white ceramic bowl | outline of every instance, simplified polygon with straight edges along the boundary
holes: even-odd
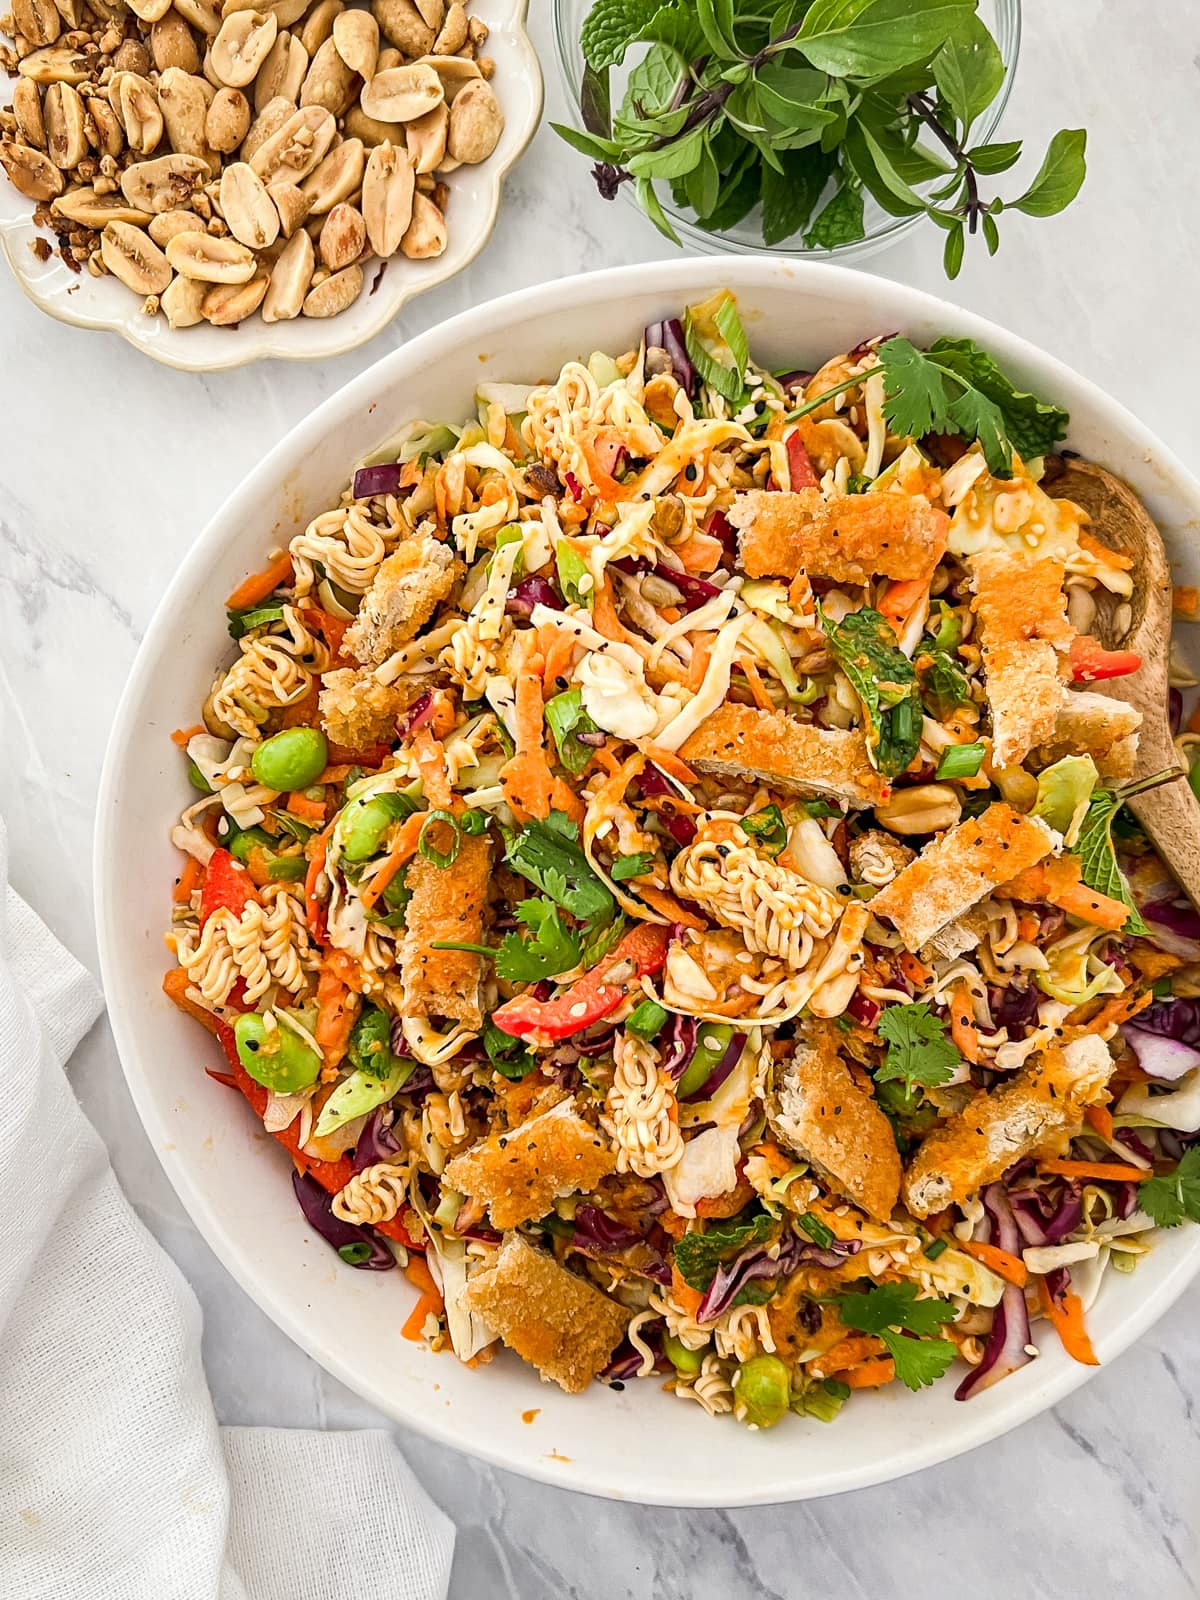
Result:
[[[326,359],[349,352],[378,334],[412,298],[452,278],[476,257],[491,237],[500,207],[504,178],[533,138],[543,110],[543,83],[539,60],[525,27],[529,0],[472,0],[471,11],[488,23],[490,33],[485,50],[496,62],[493,86],[505,113],[505,126],[497,148],[485,163],[461,167],[449,177],[448,247],[440,257],[417,262],[398,255],[388,262],[377,289],[371,291],[377,263],[367,267],[367,286],[356,302],[341,315],[327,319],[299,318],[269,325],[256,314],[235,329],[203,325],[171,331],[164,316],[146,317],[139,297],[112,277],[93,278],[86,270],[73,274],[56,253],[42,263],[29,248],[35,239],[47,237],[33,225],[32,206],[0,173],[0,247],[21,288],[38,307],[59,320],[82,328],[113,331],[160,363],[190,372],[233,369],[265,357],[293,360]]]
[[[1007,332],[930,296],[843,268],[757,259],[677,261],[605,271],[517,293],[464,314],[393,353],[324,404],[265,458],[202,534],[174,580],[144,640],[114,727],[99,798],[96,880],[101,955],[110,1014],[131,1091],[152,1143],[191,1217],[238,1282],[289,1335],[342,1381],[396,1420],[497,1465],[562,1486],[640,1502],[723,1506],[794,1500],[876,1483],[946,1459],[1005,1431],[1071,1392],[1094,1370],[1074,1364],[1045,1333],[1041,1359],[966,1404],[955,1403],[949,1381],[916,1396],[900,1390],[854,1401],[832,1427],[796,1418],[760,1435],[677,1402],[651,1381],[568,1399],[509,1354],[475,1372],[398,1336],[413,1294],[398,1273],[379,1277],[347,1268],[307,1226],[294,1203],[286,1155],[258,1129],[240,1098],[204,1075],[217,1047],[160,995],[170,885],[179,865],[167,831],[190,792],[169,731],[191,720],[229,646],[221,600],[267,549],[337,499],[353,463],[411,416],[460,418],[480,378],[534,380],[552,377],[566,358],[629,348],[644,325],[727,285],[737,292],[754,352],[770,366],[811,365],[875,332],[898,329],[921,343],[942,334],[974,336],[1024,385],[1071,408],[1070,445],[1129,479],[1158,517],[1189,582],[1200,582],[1200,562],[1177,531],[1200,522],[1200,487],[1136,419],[1085,380]],[[1100,1358],[1108,1362],[1163,1313],[1200,1266],[1200,1229],[1183,1227],[1163,1236],[1135,1276],[1112,1274],[1089,1320]]]

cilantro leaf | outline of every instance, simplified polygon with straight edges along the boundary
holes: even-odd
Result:
[[[878,1021],[878,1032],[888,1045],[885,1061],[875,1074],[877,1083],[900,1079],[909,1085],[918,1084],[927,1087],[937,1087],[948,1082],[962,1059],[958,1048],[945,1034],[946,1024],[931,1013],[929,1002],[904,1004],[885,1007]]]
[[[897,646],[894,630],[879,612],[869,607],[848,614],[839,624],[829,620],[818,603],[818,614],[832,654],[859,697],[870,759],[878,771],[892,777],[905,770],[919,747],[922,723],[920,692],[914,666]]]
[[[580,42],[585,59],[591,68],[598,71],[622,62],[629,45],[641,36],[643,30],[659,8],[659,0],[594,0],[581,29]]]
[[[553,811],[546,821],[527,824],[513,837],[505,856],[506,863],[579,921],[591,923],[610,920],[616,909],[612,893],[596,875],[576,842],[578,830],[563,813]]]
[[[1138,1205],[1161,1227],[1174,1227],[1185,1219],[1200,1222],[1200,1146],[1195,1146],[1186,1152],[1173,1172],[1147,1179],[1140,1184],[1138,1191]]]
[[[1129,915],[1122,931],[1132,936],[1145,936],[1149,931],[1136,906],[1118,863],[1112,840],[1113,821],[1125,798],[1121,790],[1098,789],[1092,792],[1074,849],[1079,859],[1082,881],[1089,887],[1129,907]]]
[[[725,1256],[748,1245],[766,1242],[776,1224],[767,1212],[760,1212],[752,1216],[712,1222],[704,1233],[687,1233],[675,1243],[674,1259],[681,1276],[690,1287],[703,1291],[709,1287],[720,1263]]]
[[[520,1081],[537,1067],[537,1057],[519,1040],[500,1029],[490,1019],[484,1024],[483,1042],[492,1067],[504,1077],[512,1081]]]
[[[944,1338],[927,1339],[911,1338],[904,1334],[884,1329],[879,1335],[893,1358],[897,1377],[912,1391],[931,1385],[944,1374],[955,1358],[956,1348],[952,1342]]]
[[[546,705],[545,714],[562,766],[574,776],[578,776],[594,756],[594,748],[580,742],[578,735],[582,733],[594,734],[598,731],[597,726],[583,707],[580,688],[576,687],[554,696]]]
[[[895,432],[919,438],[930,432],[949,433],[980,441],[991,473],[999,477],[1011,477],[1013,451],[1027,458],[1044,454],[1064,435],[1069,418],[1065,411],[1017,389],[991,358],[970,339],[938,338],[925,353],[897,335],[878,347],[885,387],[884,413]]]
[[[557,907],[547,900],[529,898],[515,908],[515,915],[532,933],[532,938],[525,939],[515,932],[507,933],[496,952],[496,974],[509,982],[535,982],[569,970],[580,964],[582,953],[582,941],[578,933],[562,923]]]
[[[641,852],[620,857],[615,861],[610,869],[610,875],[614,881],[621,882],[645,876],[653,866],[655,858],[652,852]]]

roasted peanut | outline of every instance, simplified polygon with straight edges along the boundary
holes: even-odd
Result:
[[[41,151],[13,140],[3,139],[0,143],[0,161],[9,179],[21,194],[34,201],[51,200],[62,194],[64,186],[63,177],[57,166]]]
[[[52,212],[84,227],[99,231],[112,222],[121,222],[139,226],[147,224],[151,219],[151,213],[129,203],[119,194],[97,195],[93,187],[85,186],[70,191],[53,202]]]
[[[244,283],[254,276],[257,264],[251,251],[235,239],[214,237],[205,232],[197,230],[176,234],[166,245],[166,258],[174,269],[186,276],[208,283]]]
[[[248,163],[236,162],[226,167],[221,176],[219,194],[221,214],[235,239],[252,249],[262,249],[273,243],[281,229],[279,215],[263,182]]]
[[[196,325],[203,320],[203,301],[208,288],[203,282],[177,274],[160,296],[160,306],[172,329],[185,328]]]
[[[158,99],[166,133],[175,152],[208,159],[209,149],[206,134],[208,103],[203,80],[177,67],[168,67],[160,76],[157,88]]]
[[[150,48],[155,67],[161,72],[173,66],[192,74],[199,72],[201,60],[190,26],[177,11],[171,10],[154,22],[150,34]]]
[[[222,85],[241,88],[252,82],[261,68],[277,37],[278,23],[273,14],[250,10],[235,12],[224,19],[211,47],[210,56],[212,67]]]
[[[425,22],[412,0],[373,0],[372,10],[384,36],[408,57],[419,57],[431,52],[437,32]]]
[[[72,171],[87,155],[86,115],[84,104],[77,91],[68,84],[56,83],[48,86],[44,95],[43,111],[48,154],[61,171]]]
[[[74,49],[66,46],[52,45],[47,47],[35,50],[21,59],[17,69],[21,76],[38,83],[64,82],[76,87],[88,80],[90,70],[87,57]]]
[[[335,205],[353,195],[362,184],[366,161],[365,150],[360,140],[349,139],[336,146],[303,182],[301,188],[308,200],[310,213],[318,216],[328,212]]]
[[[361,95],[361,107],[370,116],[386,122],[401,123],[410,121],[427,113],[444,100],[443,90],[438,74],[430,67],[414,64],[379,71],[364,88]]]
[[[114,106],[122,123],[130,150],[141,155],[151,154],[161,141],[165,124],[156,94],[147,80],[135,73],[127,72],[114,79],[110,89],[110,101],[114,85],[117,97]]]
[[[423,194],[416,192],[413,198],[412,219],[401,240],[400,249],[406,257],[417,260],[435,257],[443,253],[449,240],[444,217],[433,201]]]
[[[957,791],[947,784],[927,783],[896,790],[886,803],[875,808],[875,818],[889,831],[902,835],[915,835],[939,832],[956,824],[961,816],[961,804]]]
[[[53,45],[58,38],[61,30],[61,18],[52,0],[13,0],[12,13],[18,32],[35,47]]]
[[[448,9],[441,29],[432,48],[432,53],[436,55],[454,55],[467,44],[468,36],[468,21],[465,8],[458,0],[454,0]]]
[[[365,223],[361,213],[354,207],[343,202],[335,206],[326,217],[320,233],[319,250],[322,261],[330,270],[335,272],[357,261],[366,245]]]
[[[189,210],[175,209],[153,216],[146,227],[151,237],[162,249],[178,233],[197,230],[198,220],[194,212]]]
[[[235,326],[258,309],[266,294],[269,280],[266,273],[262,273],[242,284],[215,284],[204,293],[201,308],[204,319],[215,326]]]
[[[299,315],[310,286],[314,267],[314,257],[311,239],[305,229],[300,229],[288,242],[272,267],[269,285],[262,306],[263,321],[269,323],[292,319]]]
[[[302,228],[311,210],[311,199],[300,187],[288,181],[280,179],[270,185],[268,191],[279,214],[282,232],[285,238],[290,239],[298,229]]]
[[[332,38],[335,47],[344,64],[368,82],[375,72],[379,49],[379,27],[372,13],[358,9],[340,11],[333,21]]]
[[[314,57],[322,45],[331,37],[334,21],[344,8],[342,0],[317,0],[305,21],[299,37],[310,59]]]
[[[224,87],[217,91],[206,111],[205,128],[206,143],[214,150],[226,154],[237,150],[247,135],[251,118],[250,105],[245,95],[238,89]]]
[[[312,318],[325,318],[337,315],[354,302],[362,291],[364,284],[364,276],[360,267],[352,265],[326,279],[306,295],[302,307],[303,315]]]
[[[374,147],[367,161],[362,187],[362,208],[368,240],[374,253],[386,258],[395,253],[412,219],[414,196],[414,172],[407,151],[390,144]]]
[[[129,166],[121,176],[121,189],[130,204],[152,214],[160,213],[185,206],[209,175],[207,163],[200,157],[184,155],[167,155]]]
[[[308,55],[299,39],[291,33],[283,32],[278,35],[259,72],[254,84],[254,101],[256,111],[261,111],[272,99],[283,98],[295,106],[309,65]]]
[[[418,175],[428,174],[437,170],[446,156],[449,129],[449,111],[445,104],[440,104],[423,116],[404,124],[404,134],[407,149]]]
[[[488,84],[480,80],[465,85],[455,97],[450,109],[448,152],[452,158],[465,164],[476,164],[486,159],[495,150],[504,126],[504,117],[497,98]]]
[[[129,288],[142,295],[159,294],[167,288],[172,276],[167,257],[143,230],[127,223],[110,222],[101,234],[101,256],[108,270]]]
[[[268,184],[278,175],[294,182],[304,177],[318,165],[328,151],[336,132],[335,118],[321,106],[301,107],[291,114],[276,133],[257,148],[249,159],[256,171]]]
[[[28,79],[18,78],[12,88],[12,107],[23,143],[43,150],[47,144],[41,96],[35,83]]]

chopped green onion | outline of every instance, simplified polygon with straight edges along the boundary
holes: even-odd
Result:
[[[427,860],[437,867],[443,869],[452,866],[457,859],[461,846],[461,832],[458,821],[451,812],[442,809],[437,809],[430,812],[423,825],[418,840],[418,851]],[[451,850],[445,853],[438,850],[427,838],[429,831],[437,823],[444,823],[453,831],[453,842]]]
[[[851,1391],[850,1386],[843,1381],[833,1378],[828,1378],[823,1381],[823,1388],[828,1395],[843,1401],[849,1398]]]
[[[817,819],[837,818],[841,820],[844,814],[841,808],[827,801],[820,799],[809,799],[801,802],[802,807],[807,816]]]
[[[1170,977],[1162,977],[1154,982],[1152,986],[1152,994],[1156,999],[1169,998],[1172,994],[1172,985]]]
[[[925,1247],[924,1252],[928,1260],[936,1260],[948,1247],[947,1240],[939,1238],[934,1238]]]
[[[227,611],[228,632],[233,639],[238,640],[252,630],[283,618],[283,607],[279,604],[272,604],[241,611]]]
[[[835,1235],[823,1221],[811,1213],[806,1213],[797,1219],[797,1225],[814,1243],[823,1248],[828,1248],[835,1241]]]
[[[981,741],[976,743],[952,745],[945,750],[939,763],[936,773],[937,779],[952,779],[972,777],[978,773],[985,755],[985,746]]]
[[[625,1026],[628,1031],[645,1040],[652,1040],[659,1034],[668,1021],[669,1014],[664,1007],[651,1000],[642,1000],[626,1020]]]
[[[618,858],[610,867],[610,875],[614,881],[620,882],[645,876],[651,869],[654,862],[654,855],[647,851]]]
[[[353,1266],[359,1265],[367,1260],[371,1254],[371,1247],[366,1241],[355,1241],[338,1247],[338,1253],[344,1261]]]
[[[482,835],[487,829],[490,820],[487,813],[479,810],[468,810],[457,819],[462,833],[471,836]]]
[[[301,882],[307,876],[308,864],[307,860],[303,855],[286,857],[276,855],[267,862],[267,873],[269,880]]]
[[[495,543],[495,552],[499,552],[502,548],[513,543],[522,544],[524,536],[523,528],[517,523],[509,523],[497,531]],[[511,577],[514,582],[524,576],[524,558],[522,550],[515,560]]]
[[[773,804],[743,819],[741,825],[744,832],[751,837],[757,839],[764,849],[773,855],[781,851],[787,842],[787,827],[779,807]]]

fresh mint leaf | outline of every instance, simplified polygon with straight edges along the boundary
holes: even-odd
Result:
[[[675,1242],[674,1259],[681,1276],[691,1288],[703,1291],[708,1288],[722,1260],[731,1254],[753,1244],[766,1242],[776,1225],[774,1219],[765,1211],[748,1217],[744,1214],[735,1219],[710,1221],[704,1233],[689,1232]]]
[[[1140,1184],[1138,1190],[1138,1205],[1161,1227],[1174,1227],[1185,1219],[1200,1222],[1200,1146],[1195,1146],[1186,1152],[1173,1172],[1147,1179]]]
[[[692,8],[661,4],[640,34],[642,41],[659,43],[666,46],[674,52],[682,64],[690,63],[703,53],[705,40],[698,20]]]
[[[658,0],[594,0],[581,30],[580,43],[584,57],[590,67],[597,71],[621,63],[630,44],[637,40],[658,9]]]
[[[939,1087],[949,1082],[962,1058],[956,1045],[946,1035],[946,1024],[931,1013],[929,1002],[885,1006],[878,1020],[878,1032],[888,1046],[884,1062],[875,1075],[877,1083],[901,1079],[907,1086]]]
[[[793,43],[816,69],[834,76],[876,77],[930,57],[947,38],[957,33],[974,14],[976,0],[929,0],[918,6],[911,0],[814,0]]]
[[[1075,845],[1075,853],[1079,860],[1082,881],[1090,888],[1129,907],[1129,916],[1122,932],[1133,936],[1145,936],[1148,929],[1136,906],[1118,863],[1112,840],[1112,824],[1124,800],[1121,791],[1098,789],[1092,793]]]
[[[1036,217],[1051,216],[1061,211],[1074,200],[1086,176],[1086,131],[1078,130],[1060,130],[1052,139],[1041,167],[1031,186],[1018,200],[1008,203],[1007,209],[1015,209]]]
[[[1001,53],[991,34],[978,16],[973,16],[958,33],[948,38],[933,60],[932,69],[941,98],[961,123],[964,136],[981,113],[993,102],[1003,83],[1005,68]]]
[[[818,613],[831,653],[859,698],[869,757],[879,772],[896,777],[910,764],[919,747],[922,722],[920,691],[914,666],[898,647],[894,630],[881,614],[868,606],[848,614],[839,624],[830,621],[818,604]]]
[[[864,206],[861,189],[855,181],[843,175],[837,190],[818,214],[805,236],[805,243],[810,247],[831,249],[864,238]]]

